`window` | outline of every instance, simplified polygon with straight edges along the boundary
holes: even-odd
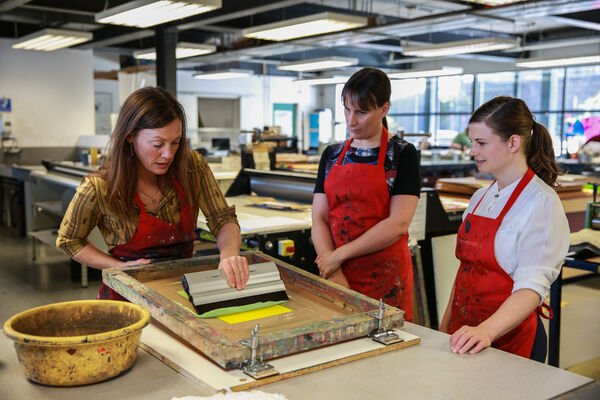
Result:
[[[582,145],[586,143],[590,139],[595,136],[600,135],[600,112],[569,112],[565,113],[563,130],[564,134],[563,152],[567,151],[572,154],[578,151]]]
[[[416,133],[424,133],[430,131],[430,125],[427,116],[430,110],[430,95],[431,89],[429,80],[425,78],[412,79],[391,80],[391,106],[388,115],[388,131],[393,132]]]
[[[455,134],[465,130],[472,112],[485,102],[497,96],[504,95],[522,98],[527,104],[534,115],[536,121],[546,126],[552,139],[556,155],[575,152],[592,137],[600,134],[600,65],[478,74],[416,79],[392,80],[392,95],[388,123],[390,132],[422,133],[431,132],[433,136],[429,141],[438,146],[448,146]],[[341,122],[337,129],[346,131],[342,107],[336,106],[336,121]],[[339,98],[343,85],[338,85],[335,95]]]
[[[574,67],[566,69],[566,83],[563,125],[563,137],[564,141],[562,147],[563,152],[574,153],[591,138],[600,134],[600,66],[585,66],[583,67]]]
[[[589,111],[596,110],[600,111],[600,66],[590,66],[588,67],[577,67],[567,68],[567,81],[564,110],[587,110]]]
[[[562,113],[558,112],[547,112],[545,113],[534,113],[534,116],[537,122],[545,126],[547,129],[551,137],[555,155],[557,156],[562,153],[561,135]]]
[[[403,131],[407,133],[424,133],[429,131],[428,126],[429,128],[427,117],[422,115],[418,116],[392,116],[388,115],[387,119],[388,123],[388,130],[391,132],[396,132]]]
[[[476,92],[476,108],[495,97],[500,96],[515,96],[515,86],[516,81],[514,72],[502,72],[496,73],[479,74],[477,77]]]
[[[428,104],[429,96],[427,84],[427,79],[423,78],[415,79],[393,80],[391,82],[391,106],[389,114],[416,114],[428,112]]]
[[[518,74],[517,93],[517,97],[523,99],[533,113],[551,111],[560,111],[562,108],[564,77],[564,69],[553,69],[547,70],[520,71]]]
[[[441,77],[437,79],[437,98],[438,102],[437,109],[440,113],[453,113],[462,112],[470,114],[473,110],[473,96],[472,92],[474,80],[474,76],[469,74],[467,75]]]
[[[449,114],[445,115],[440,115],[437,117],[439,122],[436,125],[439,129],[456,131],[458,133],[466,130],[470,116],[470,114],[463,114],[459,115],[453,114]]]

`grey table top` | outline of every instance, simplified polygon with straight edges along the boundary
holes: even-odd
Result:
[[[423,342],[414,346],[262,386],[258,390],[283,394],[289,399],[396,399],[400,398],[417,399],[525,399],[530,400],[552,398],[593,382],[588,378],[493,349],[487,349],[475,356],[455,355],[449,351],[447,335],[430,329],[407,323],[403,330],[421,337]],[[105,382],[87,386],[68,388],[47,387],[29,382],[21,371],[10,341],[3,335],[0,339],[0,386],[3,399],[78,399],[169,399],[188,395],[205,396],[212,394],[212,390],[189,380],[144,351],[139,351],[138,358],[132,369],[123,375]]]
[[[525,399],[530,400],[551,398],[594,381],[579,375],[494,349],[487,349],[476,355],[457,355],[450,352],[448,335],[407,322],[403,330],[421,337],[422,341],[418,345],[328,369],[265,386],[263,390],[274,393],[283,393],[290,399],[304,398],[303,393],[314,393],[330,399],[396,399],[400,398],[415,399]]]
[[[0,177],[12,178],[19,180],[27,180],[30,174],[31,173],[37,171],[44,171],[47,169],[42,165],[12,165],[0,163]]]

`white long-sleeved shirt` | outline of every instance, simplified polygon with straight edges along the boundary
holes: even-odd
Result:
[[[547,185],[536,174],[524,189],[504,218],[495,238],[494,248],[497,262],[514,280],[513,292],[525,288],[533,290],[541,296],[540,304],[547,296],[552,282],[557,278],[569,247],[570,233],[567,219],[561,202],[554,189]],[[485,195],[474,214],[490,218],[497,218],[520,180],[517,181],[499,191],[496,181],[486,193],[487,188],[479,189],[472,197],[468,206],[463,215],[463,219],[473,210],[481,198]]]

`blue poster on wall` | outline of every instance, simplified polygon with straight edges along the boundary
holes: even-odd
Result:
[[[0,99],[0,112],[4,111],[5,112],[10,112],[11,110],[11,100],[12,99],[3,97],[1,98]]]

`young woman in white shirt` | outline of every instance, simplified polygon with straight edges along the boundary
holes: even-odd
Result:
[[[535,121],[531,112],[522,100],[510,97],[496,97],[476,109],[469,122],[468,134],[472,144],[471,153],[479,171],[493,175],[497,178],[490,187],[478,190],[471,199],[458,232],[456,255],[461,262],[454,284],[449,303],[440,325],[440,330],[451,334],[450,347],[452,352],[474,354],[489,346],[543,362],[546,355],[546,335],[539,315],[551,318],[551,309],[543,302],[549,291],[551,283],[557,278],[569,245],[569,227],[561,202],[554,189],[559,171],[554,155],[551,138],[546,128]],[[547,309],[550,315],[544,315],[543,308]]]

